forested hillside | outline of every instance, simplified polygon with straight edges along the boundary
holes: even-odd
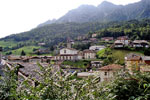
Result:
[[[87,34],[88,32],[93,31],[99,30],[99,29],[107,27],[111,25],[112,24],[96,23],[81,23],[83,24],[79,23],[66,23],[62,24],[53,24],[46,26],[38,28],[36,28],[30,31],[21,33],[20,34],[16,34],[8,36],[4,38],[0,39],[2,41],[7,41],[20,43],[22,45],[36,45],[41,42],[47,43],[46,44],[45,46],[48,47],[59,43],[62,42],[66,41],[67,38],[70,37],[74,39],[75,38],[79,35]]]
[[[110,36],[115,37],[115,38],[119,36],[123,36],[125,35],[129,37],[129,38],[135,40],[133,39],[141,40],[139,39],[144,40],[150,40],[150,20],[148,19],[146,19],[141,21],[135,20],[134,20],[123,22],[117,23],[113,23],[111,27],[105,28],[102,29],[96,32],[97,33],[99,38],[104,37]]]

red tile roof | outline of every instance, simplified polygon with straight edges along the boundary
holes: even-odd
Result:
[[[127,61],[137,61],[142,60],[142,57],[140,55],[134,54],[129,54],[125,57]]]
[[[97,53],[93,50],[85,49],[87,50],[82,51],[85,53]]]

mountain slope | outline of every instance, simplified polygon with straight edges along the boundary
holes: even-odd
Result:
[[[102,2],[101,4],[96,7],[91,5],[83,5],[77,8],[70,11],[66,14],[57,20],[53,21],[53,23],[57,23],[72,22],[84,23],[85,22],[101,22],[118,21],[122,21],[136,19],[150,18],[150,0],[142,0],[139,2],[135,3],[124,6],[122,5],[116,5],[106,1]],[[49,24],[51,24],[51,21],[49,21]],[[45,23],[46,26],[48,24],[46,23]],[[44,25],[44,23],[42,24]]]
[[[0,41],[10,41],[10,42],[14,41],[16,43],[23,45],[38,45],[36,44],[43,42],[47,44],[44,46],[49,47],[58,44],[58,43],[66,41],[67,38],[69,37],[74,39],[75,38],[80,35],[84,35],[91,31],[95,31],[101,29],[101,28],[105,28],[107,26],[106,24],[98,23],[62,23],[60,24],[52,24],[37,28],[34,29],[30,31],[21,33],[20,34],[16,34],[8,36],[4,38],[0,39]]]

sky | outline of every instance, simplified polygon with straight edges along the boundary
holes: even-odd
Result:
[[[32,30],[30,29],[34,28],[39,24],[51,19],[57,19],[66,14],[69,10],[74,9],[78,7],[83,4],[95,5],[96,6],[100,4],[100,3],[105,0],[0,0],[0,38],[4,37],[8,35],[22,32]],[[123,5],[140,1],[141,0],[106,0],[104,1],[108,1],[118,5],[122,4]]]

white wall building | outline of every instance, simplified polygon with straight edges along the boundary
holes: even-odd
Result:
[[[98,50],[98,51],[103,49],[107,47],[103,46],[92,46],[88,49],[91,50]]]
[[[60,50],[60,55],[62,55],[66,54],[71,55],[78,54],[78,50],[76,50],[72,48],[64,48]]]
[[[83,51],[84,55],[84,59],[96,59],[96,52],[92,50],[85,50]]]

